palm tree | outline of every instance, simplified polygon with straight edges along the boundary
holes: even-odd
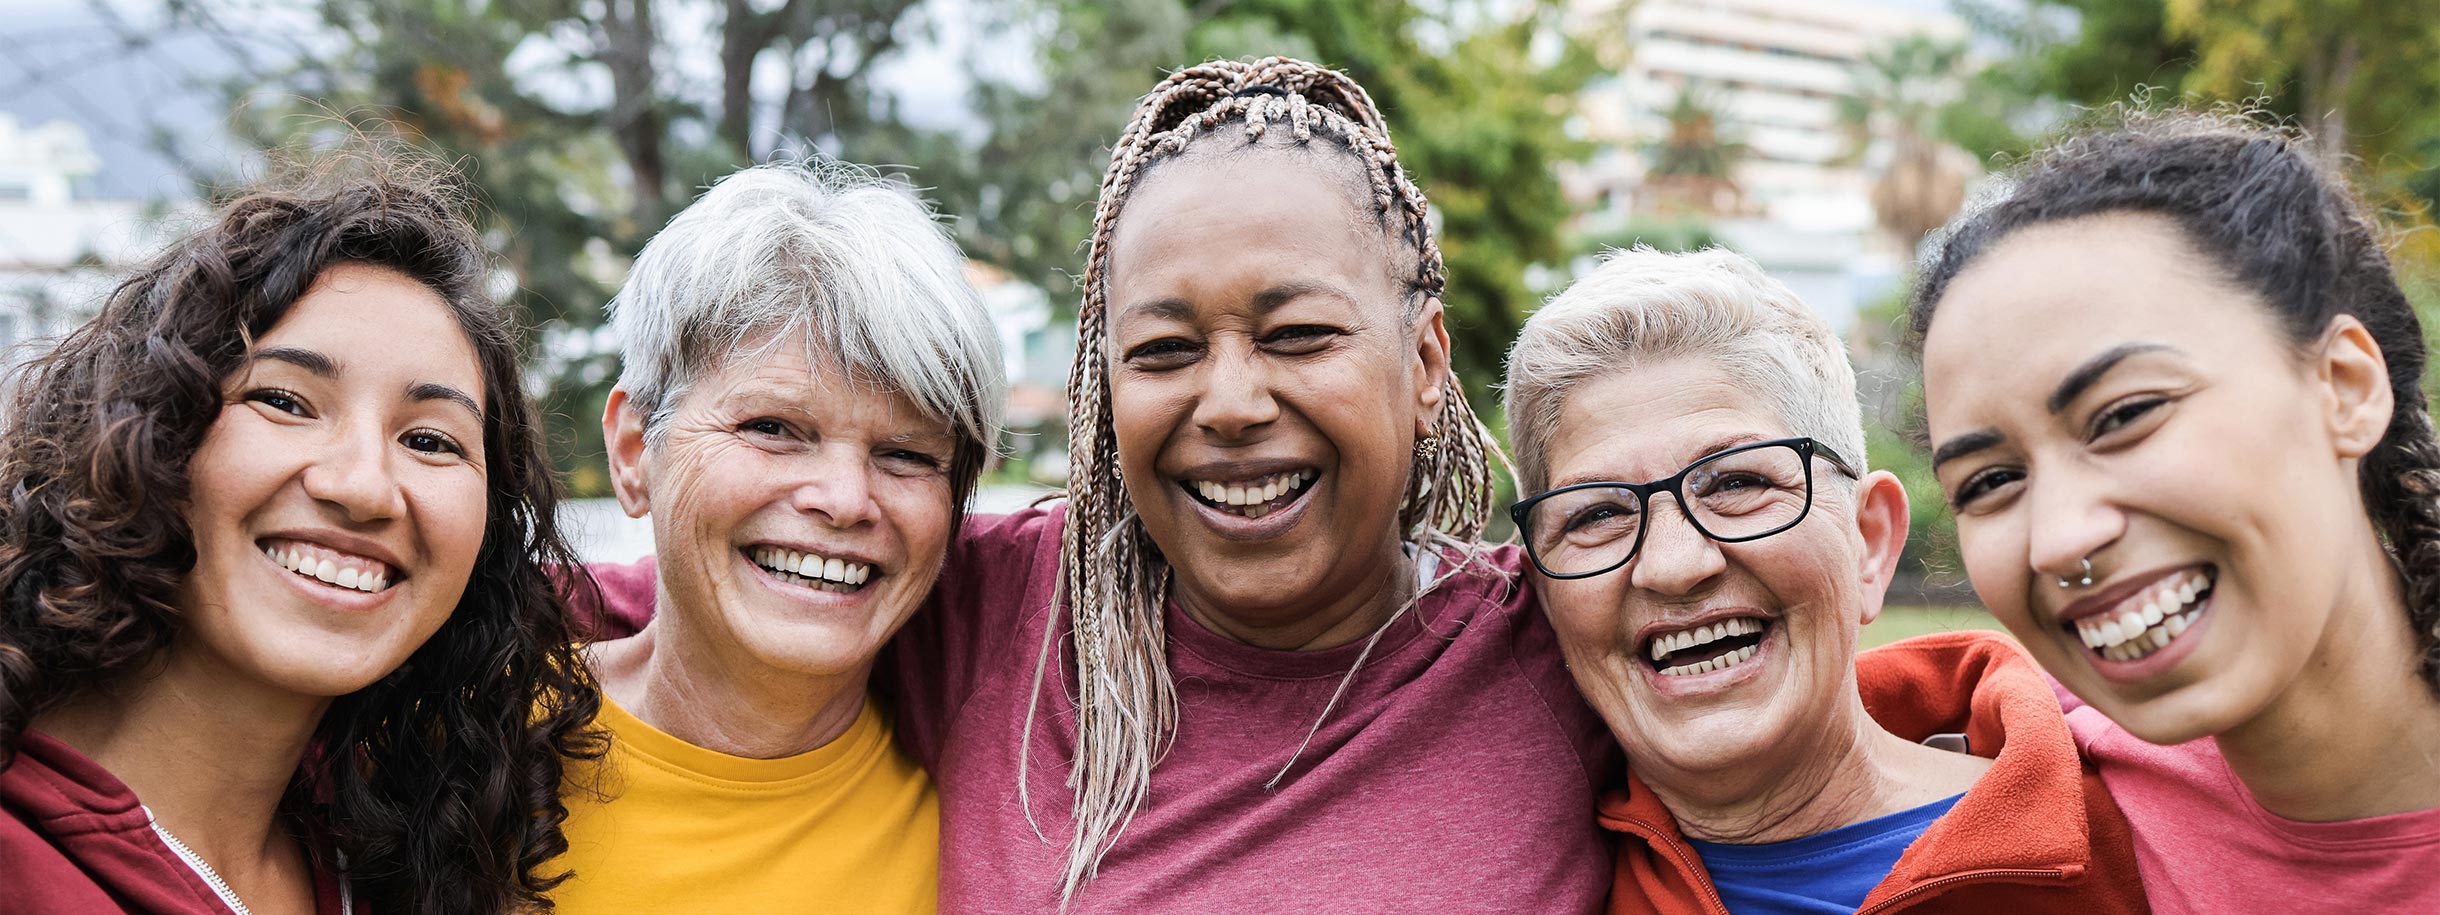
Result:
[[[1733,172],[1750,150],[1746,144],[1722,129],[1711,99],[1700,84],[1690,81],[1682,85],[1669,110],[1663,114],[1668,127],[1662,137],[1646,145],[1648,164],[1646,183],[1656,209],[1714,215],[1737,210],[1742,203]]]
[[[1861,160],[1876,137],[1887,140],[1889,156],[1872,188],[1871,197],[1878,223],[1904,250],[1912,251],[1926,235],[1946,222],[1963,204],[1966,186],[1981,170],[1971,155],[1940,138],[1942,113],[1954,102],[1964,79],[1966,48],[1963,43],[1944,43],[1916,34],[1867,55],[1855,75],[1855,92],[1841,99],[1841,119],[1849,134],[1849,161]]]

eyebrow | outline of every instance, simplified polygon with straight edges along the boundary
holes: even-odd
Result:
[[[261,349],[253,355],[253,360],[267,360],[287,363],[298,367],[318,377],[325,379],[335,378],[340,370],[337,363],[326,355],[316,351],[292,346],[275,346]]]
[[[1702,449],[1680,469],[1704,458],[1738,446],[1768,440],[1766,436],[1751,432],[1729,434],[1715,440]],[[1572,475],[1563,480],[1552,483],[1549,488],[1556,489],[1583,483],[1608,482],[1643,482],[1616,479],[1608,474],[1596,472]]]
[[[483,409],[474,398],[454,387],[434,382],[420,382],[409,386],[407,392],[410,399],[419,402],[438,400],[446,401],[459,405],[474,415],[477,420],[481,420],[484,415]]]
[[[319,378],[335,379],[341,370],[339,364],[329,356],[320,352],[295,346],[273,346],[257,351],[253,359],[281,362],[296,366]],[[407,387],[407,397],[418,402],[440,400],[457,404],[471,413],[479,420],[485,415],[482,407],[475,399],[455,387],[435,382],[420,382]]]
[[[1987,428],[1962,434],[1941,443],[1934,448],[1931,459],[1932,467],[1936,470],[1942,463],[1996,446],[2005,441],[2005,437],[1995,429]]]
[[[1297,281],[1274,285],[1255,294],[1251,301],[1257,314],[1266,315],[1306,296],[1321,295],[1352,303],[1356,298],[1335,285],[1317,282]],[[1137,314],[1183,322],[1191,319],[1193,307],[1181,298],[1169,297],[1130,304],[1121,314],[1130,317]]]
[[[2055,415],[2062,412],[2072,402],[2123,360],[2143,353],[2172,350],[2169,346],[2153,343],[2126,343],[2113,348],[2089,359],[2066,374],[2046,400],[2047,411]]]

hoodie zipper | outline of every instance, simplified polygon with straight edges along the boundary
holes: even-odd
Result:
[[[1989,879],[2020,878],[2041,878],[2064,879],[2068,876],[2062,869],[1985,869],[1948,875],[1914,885],[1868,908],[1860,910],[1857,915],[1891,911],[1912,898],[1957,883]]]
[[[213,868],[188,846],[160,825],[156,818],[151,824],[154,831],[217,895],[237,915],[251,915],[250,910]]]
[[[236,915],[251,915],[251,911],[234,892],[220,875],[197,853],[162,826],[147,808],[143,808],[153,830],[175,854],[195,872]],[[341,907],[339,915],[353,915],[351,886],[342,878],[339,883]]]

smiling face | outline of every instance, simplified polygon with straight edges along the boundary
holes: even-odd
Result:
[[[1110,397],[1119,461],[1134,508],[1175,572],[1176,594],[1190,608],[1257,623],[1289,623],[1315,608],[1383,587],[1399,560],[1397,519],[1416,443],[1439,414],[1447,366],[1437,301],[1426,301],[1421,319],[1407,321],[1409,263],[1394,256],[1384,229],[1352,189],[1364,181],[1343,150],[1264,147],[1217,155],[1194,154],[1164,162],[1129,200],[1114,230],[1108,272]]]
[[[2259,712],[2296,678],[2334,630],[2334,608],[2372,602],[2362,557],[2380,555],[2357,488],[2357,459],[2377,442],[2390,412],[2377,350],[2360,332],[2335,334],[2297,351],[2257,296],[2224,282],[2172,223],[2154,216],[2112,215],[2026,228],[1998,243],[1951,282],[1924,340],[1926,399],[1938,477],[1955,510],[1965,565],[1980,597],[2049,671],[2082,698],[2140,737],[2165,744],[2223,731]],[[2087,559],[2094,583],[2081,584]]]
[[[725,660],[732,675],[863,676],[889,636],[910,617],[932,585],[943,562],[952,515],[949,466],[955,439],[946,424],[928,418],[907,399],[814,364],[802,333],[747,346],[688,387],[649,444],[639,414],[623,389],[614,393],[604,422],[619,496],[632,515],[652,515],[663,607]]]
[[[1750,767],[1796,765],[1859,712],[1853,669],[1858,628],[1876,615],[1907,530],[1904,492],[1886,472],[1852,483],[1818,456],[1812,467],[1813,506],[1801,522],[1781,533],[1741,543],[1717,543],[1700,535],[1669,496],[1653,497],[1643,544],[1624,568],[1575,581],[1536,577],[1536,586],[1578,685],[1649,780],[1670,780]],[[1677,357],[1623,369],[1586,381],[1567,396],[1547,452],[1553,489],[1591,481],[1640,482],[1666,478],[1700,458],[1741,444],[1790,437],[1790,425],[1703,357]]]
[[[449,306],[429,288],[385,268],[345,264],[331,268],[254,345],[245,364],[223,384],[224,405],[189,464],[192,499],[185,512],[198,558],[178,597],[187,620],[172,650],[215,660],[236,674],[299,695],[334,697],[359,690],[392,671],[440,627],[460,601],[482,544],[488,508],[482,404],[485,393],[475,352]]]

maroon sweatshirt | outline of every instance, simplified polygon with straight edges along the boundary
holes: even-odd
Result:
[[[131,789],[94,761],[39,731],[28,730],[20,741],[14,762],[0,779],[0,915],[43,913],[207,913],[225,915],[231,911],[205,879],[164,841]],[[317,913],[334,915],[344,912],[338,881],[326,874],[316,875]]]

